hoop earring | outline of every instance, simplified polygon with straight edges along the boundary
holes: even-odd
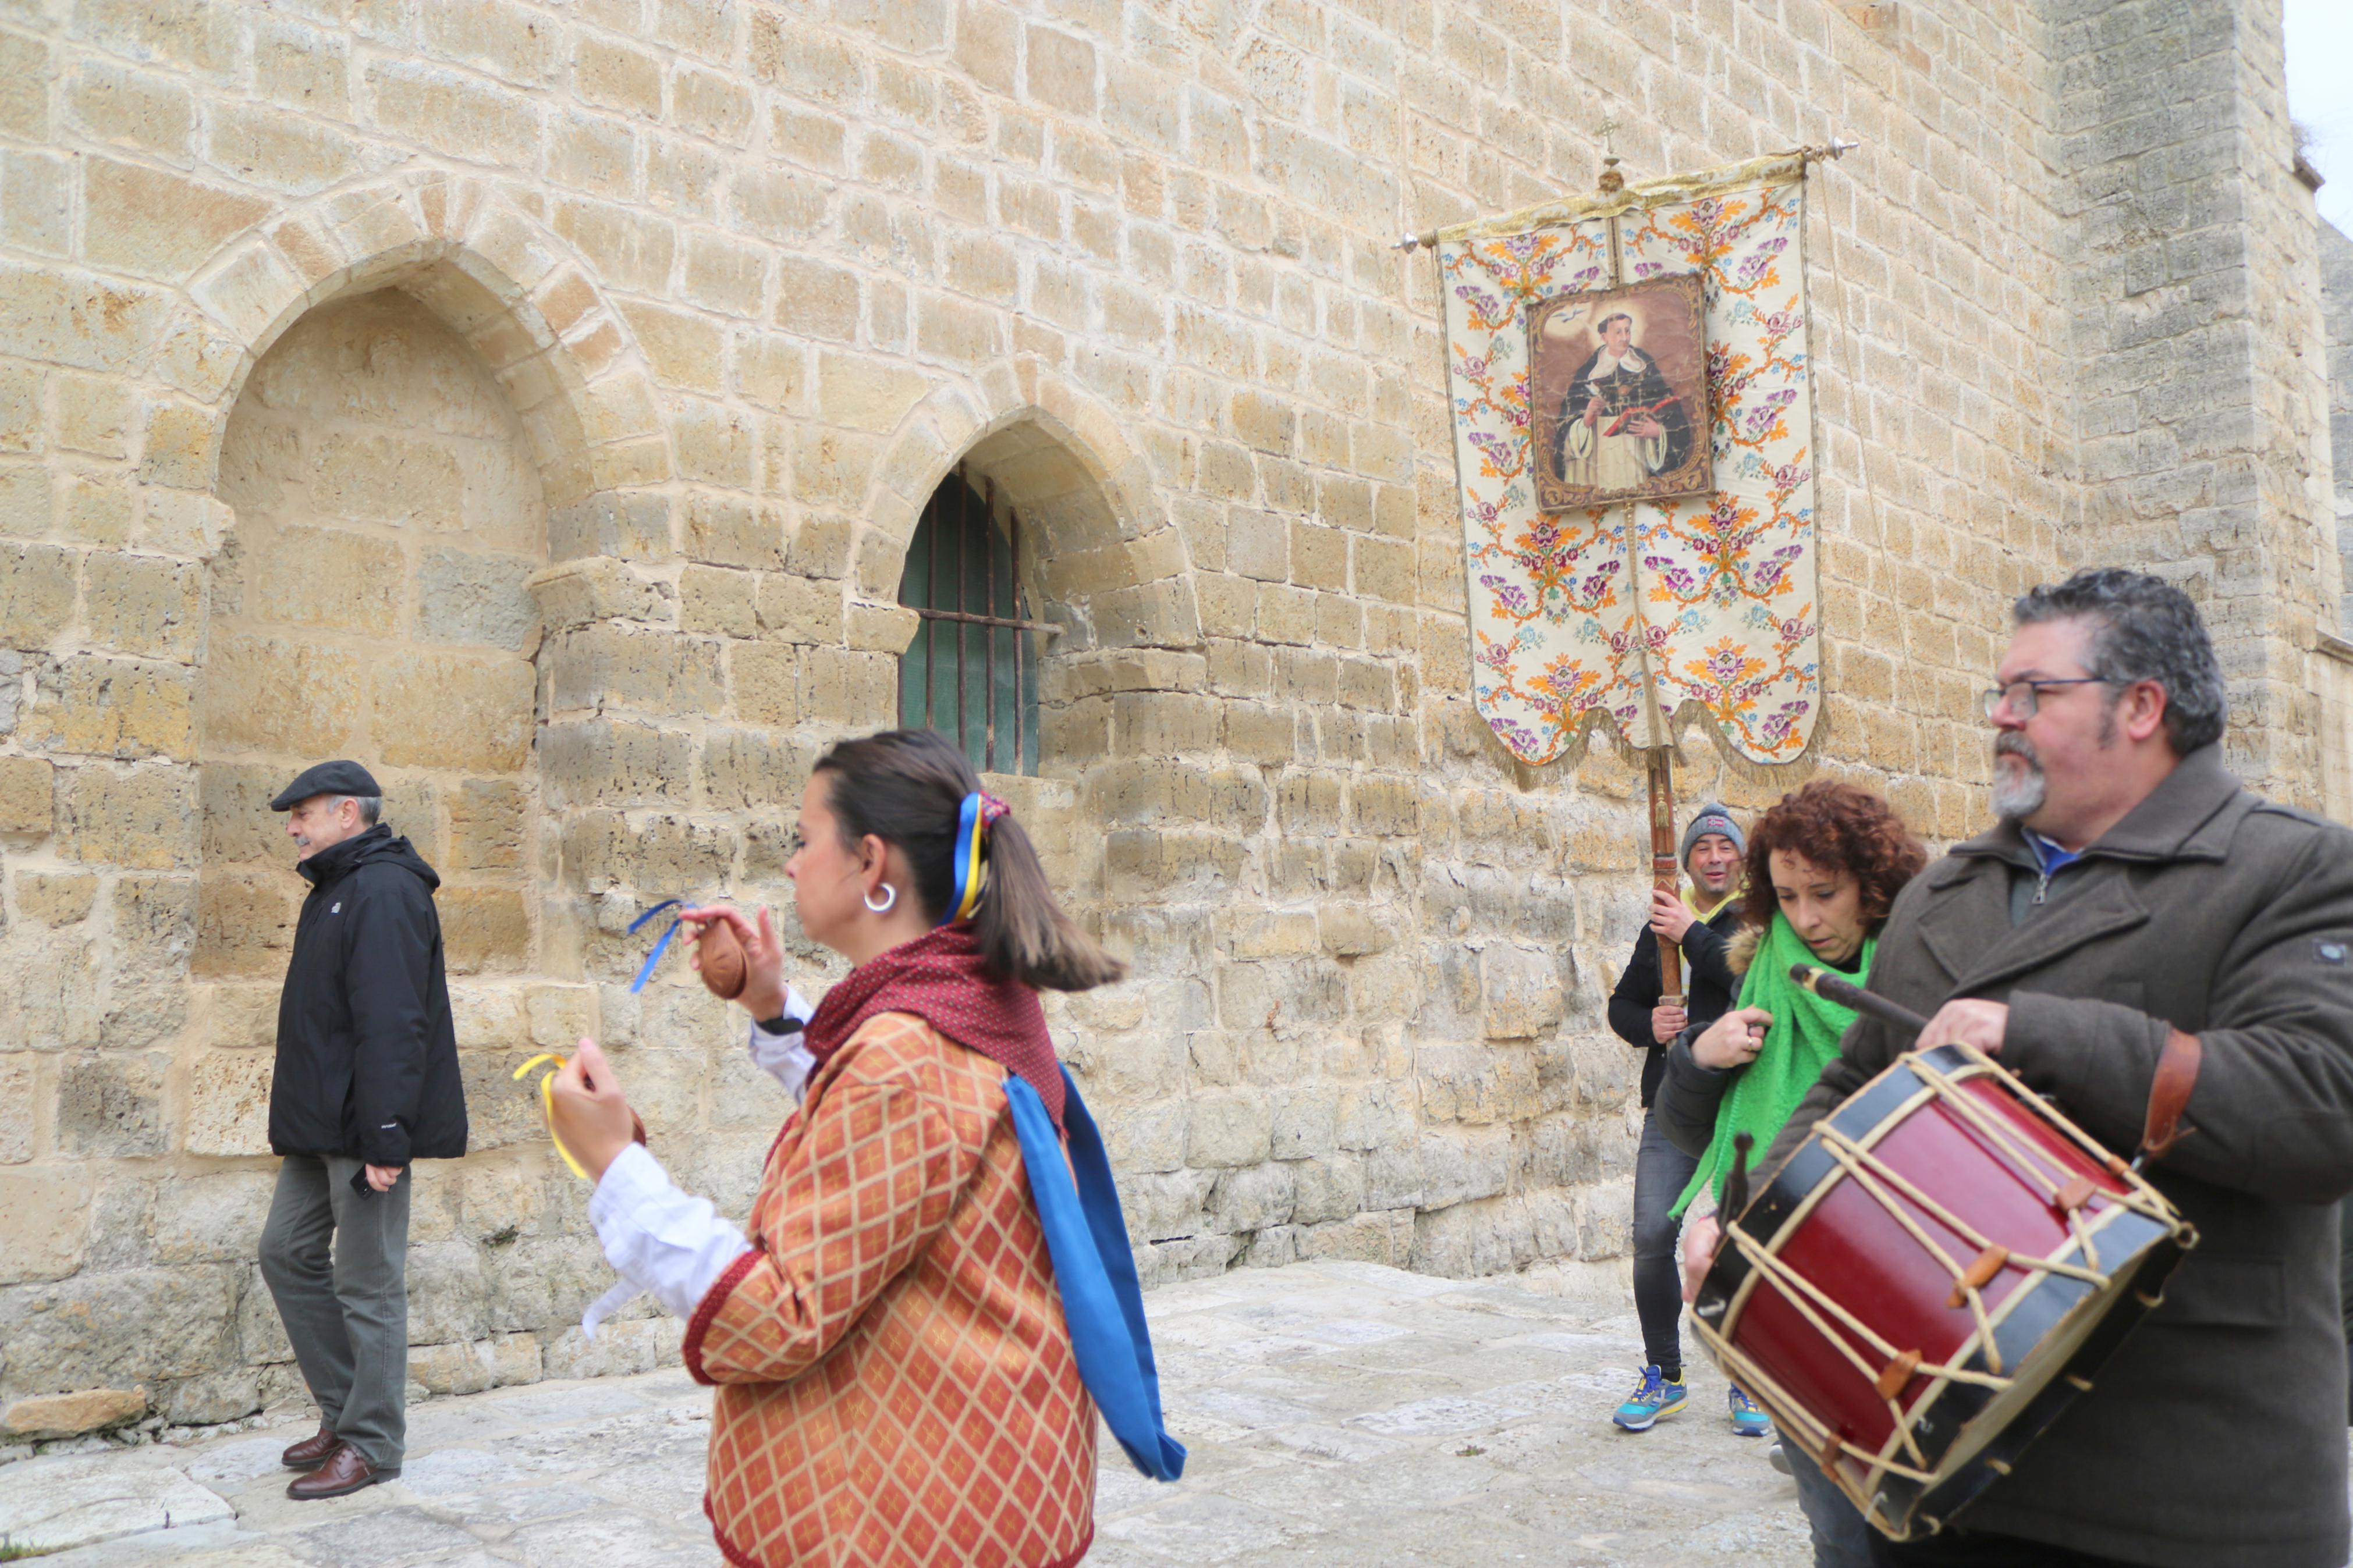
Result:
[[[863,895],[861,900],[870,911],[879,914],[889,913],[895,906],[897,892],[895,885],[885,883],[881,885],[881,889],[884,895],[882,901],[878,904],[871,892]]]

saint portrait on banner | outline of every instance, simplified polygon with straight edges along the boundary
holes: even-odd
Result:
[[[1529,310],[1532,434],[1539,510],[1552,512],[1706,493],[1714,489],[1708,435],[1704,310],[1699,278],[1680,276],[1541,300]]]

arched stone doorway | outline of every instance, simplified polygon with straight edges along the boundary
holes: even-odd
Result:
[[[275,991],[301,891],[269,797],[301,767],[331,756],[357,757],[386,788],[385,818],[443,874],[439,903],[452,975],[521,971],[532,966],[533,919],[528,884],[536,788],[532,757],[536,615],[524,582],[544,561],[548,509],[514,412],[457,334],[409,295],[390,289],[339,302],[304,317],[259,362],[231,416],[223,444],[218,492],[237,519],[213,569],[207,657],[200,710],[204,869],[195,972],[201,980],[251,976]]]
[[[266,1153],[267,1077],[277,997],[304,887],[269,798],[302,767],[332,755],[359,759],[385,788],[384,816],[441,875],[437,897],[467,1074],[474,1154],[461,1164],[420,1166],[413,1261],[412,1373],[432,1388],[459,1390],[540,1376],[539,1330],[558,1325],[548,1293],[502,1289],[502,1264],[534,1269],[555,1177],[521,1097],[504,1079],[541,1012],[587,1017],[586,995],[542,983],[541,800],[536,762],[539,616],[526,583],[547,562],[548,503],[537,455],[507,395],[468,342],[416,296],[394,287],[332,301],[295,321],[257,363],[226,423],[216,492],[233,516],[211,570],[206,654],[198,701],[201,843],[197,939],[191,964],[216,1060],[242,1057],[251,1081],[235,1121],[191,1129],[193,1153]],[[282,1340],[266,1311],[255,1320],[265,1342],[247,1345],[264,1398],[293,1385]]]
[[[860,563],[863,588],[907,602],[929,584],[930,565],[913,555],[923,510],[964,490],[984,499],[993,529],[1011,546],[1025,616],[1058,628],[1037,637],[1037,775],[985,774],[1025,822],[1065,907],[1132,965],[1130,983],[1082,995],[1044,997],[1056,1044],[1101,1121],[1117,1168],[1141,1266],[1155,1279],[1223,1268],[1240,1232],[1352,1215],[1363,1183],[1353,1154],[1337,1161],[1343,1179],[1323,1184],[1296,1172],[1331,1148],[1312,1134],[1272,1142],[1275,1110],[1294,1101],[1316,1022],[1275,1030],[1264,998],[1275,985],[1334,987],[1293,939],[1299,921],[1254,920],[1239,931],[1224,910],[1263,895],[1263,879],[1289,875],[1294,856],[1271,865],[1263,848],[1274,802],[1268,774],[1289,754],[1291,718],[1270,704],[1243,708],[1243,728],[1227,731],[1214,690],[1271,679],[1263,652],[1220,664],[1202,628],[1209,578],[1197,578],[1190,546],[1108,416],[1034,367],[1008,406],[980,415],[959,393],[940,395],[906,421],[903,447],[941,456],[898,477],[874,505]],[[1248,959],[1234,1017],[1222,1016],[1208,977],[1223,953],[1238,947]],[[1280,1083],[1244,1085],[1239,1066],[1247,1051],[1279,1066]],[[922,688],[902,669],[901,721],[920,722]],[[934,692],[934,728],[955,709],[952,683]]]

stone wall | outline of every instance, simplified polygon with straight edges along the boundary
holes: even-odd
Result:
[[[1826,710],[1810,759],[1778,772],[1733,763],[1685,716],[1681,793],[1754,808],[1822,770],[1879,783],[1935,838],[1972,829],[1988,766],[1976,707],[2013,593],[2057,571],[2087,508],[2076,338],[2101,303],[2063,287],[2083,231],[2060,117],[2086,49],[2032,5],[1595,7],[1520,0],[600,1],[259,7],[191,0],[33,0],[0,23],[0,1398],[140,1383],[171,1420],[224,1419],[296,1385],[250,1258],[271,1164],[257,1138],[270,972],[294,879],[257,801],[329,737],[386,773],[396,818],[450,875],[443,915],[478,960],[454,977],[480,1153],[418,1170],[413,1365],[430,1388],[650,1363],[677,1326],[638,1318],[588,1347],[570,1325],[606,1272],[508,1063],[596,1029],[680,1176],[740,1213],[784,1101],[744,1060],[733,1024],[675,968],[633,996],[637,913],[678,893],[788,904],[783,844],[810,758],[829,738],[890,723],[913,616],[894,603],[908,536],[934,488],[959,468],[1023,519],[1023,577],[1044,619],[1040,776],[994,784],[1032,824],[1071,901],[1135,967],[1128,984],[1051,1006],[1058,1038],[1108,1131],[1147,1279],[1320,1255],[1616,1290],[1624,1268],[1637,1059],[1601,1023],[1642,904],[1640,771],[1599,736],[1542,771],[1514,764],[1472,711],[1434,277],[1393,236],[1591,184],[1604,116],[1637,177],[1853,132],[1866,144],[1816,180],[1804,259],[1815,302]],[[2148,509],[2205,507],[2152,467]],[[523,659],[535,677],[527,746],[512,743]],[[812,986],[839,970],[792,935]],[[2114,547],[2176,560],[2160,531]]]
[[[2322,732],[2317,632],[2337,626],[2340,583],[2328,477],[2326,344],[2319,301],[2318,224],[2309,190],[2297,176],[2295,134],[2286,117],[2279,7],[2234,0],[2178,5],[2151,0],[2054,5],[2059,51],[2068,59],[2058,106],[2066,206],[2084,262],[2070,276],[2073,349],[2084,367],[2078,456],[2083,503],[2065,543],[2070,562],[2154,563],[2198,598],[2222,653],[2232,712],[2226,743],[2233,763],[2254,787],[2307,807],[2323,805]]]
[[[2323,220],[2318,228],[2318,253],[2327,336],[2327,373],[2328,391],[2328,427],[2335,532],[2342,578],[2346,575],[2342,564],[2353,552],[2353,240]],[[2339,632],[2353,633],[2353,606],[2340,604]]]

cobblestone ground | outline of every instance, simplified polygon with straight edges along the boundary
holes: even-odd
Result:
[[[1767,1468],[1763,1444],[1729,1434],[1722,1378],[1695,1364],[1693,1409],[1644,1436],[1624,1436],[1606,1424],[1640,1354],[1631,1314],[1608,1317],[1501,1282],[1456,1282],[1366,1265],[1323,1263],[1242,1272],[1157,1290],[1148,1298],[1172,1426],[1192,1453],[1183,1483],[1155,1486],[1113,1458],[1105,1464],[1091,1568],[1164,1568],[1167,1564],[1340,1565],[1722,1564],[1794,1568],[1811,1560],[1791,1483]],[[404,1476],[344,1500],[299,1505],[285,1499],[278,1450],[310,1429],[306,1420],[181,1447],[150,1447],[0,1466],[0,1529],[33,1543],[88,1542],[43,1560],[43,1568],[396,1568],[515,1563],[559,1568],[668,1568],[720,1563],[700,1510],[710,1398],[680,1370],[631,1378],[543,1384],[414,1405]]]

